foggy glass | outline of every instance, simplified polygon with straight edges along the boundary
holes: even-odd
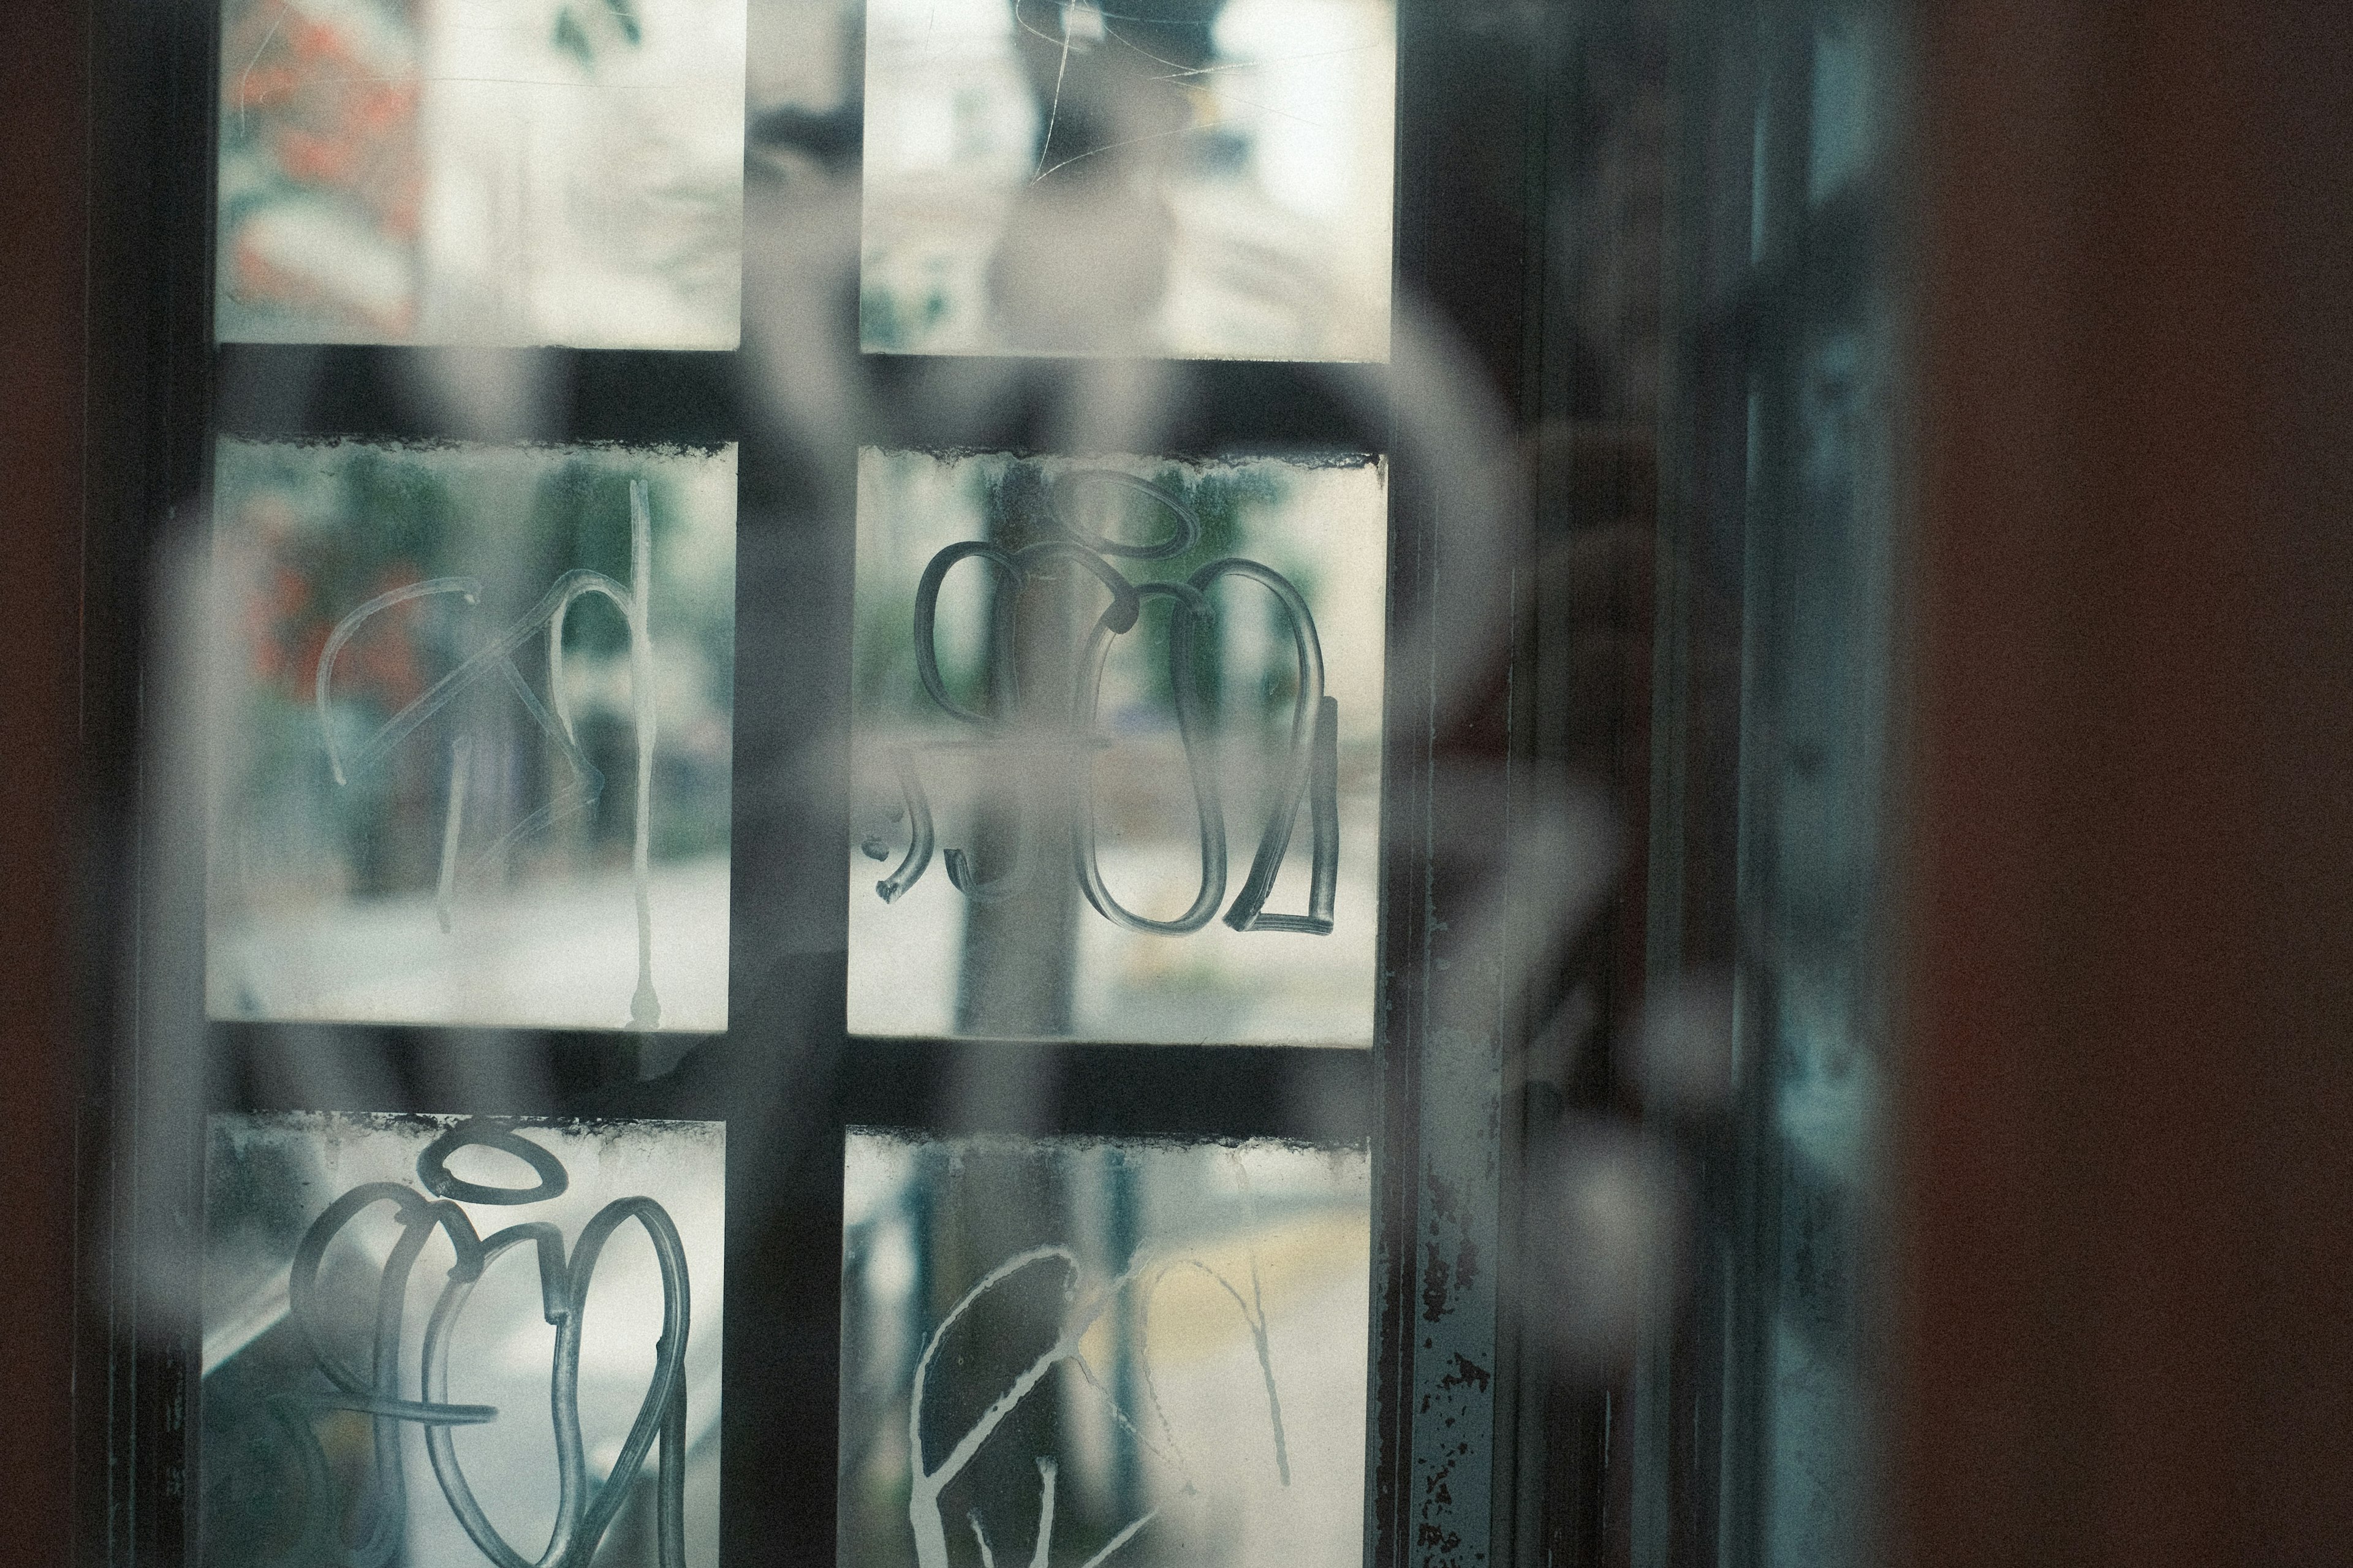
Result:
[[[726,1025],[734,594],[734,453],[225,441],[218,447],[214,568],[220,641],[205,700],[215,779],[206,906],[209,1007],[216,1017],[712,1030]]]
[[[638,1121],[549,1125],[476,1119],[300,1114],[218,1116],[211,1120],[206,1184],[201,1561],[215,1565],[331,1560],[384,1563],[538,1560],[553,1544],[576,1561],[680,1567],[716,1564],[725,1131],[723,1124]]]
[[[1129,354],[1303,360],[1383,360],[1388,358],[1395,17],[1389,0],[1199,0],[1147,7],[1044,0],[877,0],[866,9],[865,150],[860,311],[861,347],[889,353]]]
[[[1364,1152],[1259,1142],[1201,1145],[1102,1140],[920,1137],[853,1131],[845,1163],[840,1563],[932,1568],[987,1559],[1053,1561],[1343,1568],[1361,1561],[1368,1171]]]
[[[860,840],[850,887],[850,1025],[858,1033],[1368,1046],[1371,1042],[1386,561],[1384,471],[1376,460],[1343,455],[1321,465],[1273,460],[1193,466],[1119,458],[1032,460],[867,451],[861,454],[852,771]]]
[[[739,336],[745,11],[740,0],[501,0],[472,5],[411,4],[401,0],[226,0],[222,17],[216,332],[221,341],[733,348]]]

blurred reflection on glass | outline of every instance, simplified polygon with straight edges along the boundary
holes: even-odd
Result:
[[[1010,353],[1383,361],[1388,358],[1395,41],[1389,0],[1136,0],[1108,6],[1070,0],[879,0],[868,9],[861,343],[868,351],[944,353]]]
[[[222,29],[217,330],[222,341],[548,344],[727,349],[738,342],[745,24],[744,0],[227,0]]]
[[[871,450],[861,453],[853,733],[858,842],[851,854],[849,1023],[858,1033],[1368,1046],[1372,1035],[1385,583],[1385,467],[1361,457],[1318,467],[1268,459],[1188,468],[1173,462],[954,458]]]
[[[839,1562],[871,1567],[1026,1561],[1053,1562],[1339,1568],[1361,1562],[1370,1179],[1365,1152],[1259,1142],[1202,1145],[1071,1139],[932,1138],[852,1130],[846,1150]]]
[[[217,664],[207,717],[214,752],[206,956],[208,1007],[215,1017],[712,1030],[726,1027],[734,541],[734,453],[592,447],[222,443],[217,449]]]
[[[553,1538],[569,1542],[575,1562],[681,1568],[717,1563],[725,1138],[723,1123],[661,1121],[530,1124],[447,1117],[291,1113],[213,1117],[206,1166],[201,1559],[209,1565],[360,1562],[449,1564],[536,1560]]]

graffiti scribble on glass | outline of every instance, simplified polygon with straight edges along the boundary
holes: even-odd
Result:
[[[962,541],[938,551],[921,575],[913,615],[914,648],[920,681],[932,702],[974,732],[976,739],[902,748],[892,755],[910,836],[904,857],[876,890],[887,904],[909,890],[926,872],[937,847],[933,816],[918,763],[919,755],[976,752],[1038,768],[1069,806],[1074,872],[1089,903],[1109,921],[1134,931],[1180,936],[1206,926],[1225,899],[1229,868],[1214,730],[1207,717],[1195,651],[1216,629],[1208,591],[1229,575],[1258,583],[1271,594],[1292,634],[1297,677],[1287,755],[1248,877],[1222,918],[1235,931],[1331,933],[1339,850],[1336,700],[1325,695],[1323,655],[1311,609],[1296,586],[1278,571],[1239,556],[1211,561],[1183,581],[1133,581],[1111,558],[1143,563],[1182,556],[1197,543],[1202,527],[1198,514],[1178,495],[1125,473],[1096,469],[1066,473],[1048,490],[1041,523],[1049,536],[1013,551],[985,541]],[[1095,753],[1113,743],[1096,731],[1103,669],[1115,638],[1136,628],[1147,600],[1168,600],[1166,668],[1198,816],[1200,869],[1198,893],[1187,911],[1170,921],[1148,918],[1124,907],[1106,885],[1097,858]],[[1018,593],[1025,582],[1075,569],[1095,578],[1110,599],[1085,634],[1067,703],[1050,702],[1044,724],[1021,712],[1016,652]],[[989,563],[1000,576],[990,630],[988,711],[969,708],[952,698],[941,675],[936,626],[938,595],[951,570],[969,559]],[[1065,492],[1091,483],[1137,492],[1167,513],[1166,536],[1143,544],[1114,540],[1073,524],[1060,510]],[[966,849],[949,847],[943,856],[948,879],[970,900],[991,903],[1021,892],[1036,871],[1039,854],[1030,812],[1014,797],[1015,847],[1009,869],[985,879]],[[1307,913],[1291,915],[1264,910],[1289,846],[1303,797],[1309,806],[1314,849]],[[870,839],[865,853],[884,859],[888,847]]]
[[[434,1477],[455,1516],[481,1552],[501,1568],[573,1568],[591,1562],[658,1437],[658,1542],[661,1568],[682,1566],[690,1293],[684,1247],[669,1213],[650,1196],[625,1197],[607,1204],[586,1223],[570,1249],[554,1224],[525,1221],[481,1237],[458,1203],[523,1206],[561,1196],[570,1183],[564,1163],[544,1146],[490,1122],[471,1120],[450,1128],[419,1155],[417,1176],[430,1198],[398,1182],[367,1182],[346,1192],[310,1226],[294,1255],[288,1280],[289,1315],[332,1392],[278,1394],[267,1401],[269,1415],[291,1446],[304,1482],[301,1541],[286,1561],[374,1568],[400,1560],[406,1510],[402,1426],[421,1426]],[[556,1331],[548,1387],[558,1474],[555,1521],[546,1549],[534,1560],[516,1551],[489,1521],[458,1458],[451,1428],[497,1422],[499,1408],[448,1400],[449,1352],[464,1308],[486,1268],[507,1249],[526,1244],[536,1250],[544,1316]],[[661,1280],[663,1309],[651,1379],[617,1457],[601,1482],[592,1482],[582,1436],[578,1395],[584,1310],[600,1255],[615,1230],[634,1220],[651,1242]],[[319,1275],[328,1247],[364,1210],[391,1204],[401,1232],[382,1267],[370,1356],[364,1368],[353,1366],[329,1346],[322,1330]],[[313,1418],[333,1410],[372,1418],[375,1485],[357,1510],[357,1543],[343,1540],[343,1508]],[[445,1234],[456,1257],[425,1328],[414,1398],[405,1396],[401,1363],[402,1324],[411,1270],[437,1228]],[[447,1168],[451,1154],[470,1145],[523,1159],[539,1180],[530,1187],[489,1186],[460,1179]]]
[[[652,574],[651,522],[645,480],[630,482],[630,584],[625,586],[605,574],[582,567],[563,574],[532,609],[390,718],[348,757],[339,744],[330,700],[335,657],[369,618],[397,605],[431,595],[452,595],[478,603],[483,584],[472,577],[436,577],[380,594],[343,616],[327,640],[317,665],[314,699],[333,782],[344,786],[349,773],[385,756],[442,708],[479,683],[500,680],[515,695],[573,773],[544,805],[524,816],[465,868],[470,874],[495,863],[521,840],[568,816],[594,812],[606,781],[576,742],[564,678],[564,633],[566,615],[575,599],[601,594],[617,606],[627,621],[637,771],[632,865],[638,936],[638,971],[631,1005],[630,1027],[649,1030],[658,1027],[661,1010],[653,983],[649,847],[656,721],[649,616]],[[450,931],[471,743],[462,733],[452,742],[436,903],[441,930]],[[543,703],[514,664],[513,654],[545,626],[548,701]]]
[[[920,1568],[950,1568],[941,1496],[1003,1422],[1060,1363],[1071,1363],[1092,1387],[1101,1390],[1103,1383],[1081,1353],[1088,1331],[1129,1291],[1140,1316],[1139,1343],[1148,1342],[1150,1302],[1165,1278],[1178,1269],[1195,1269],[1208,1277],[1232,1299],[1251,1335],[1266,1394],[1274,1461],[1283,1487],[1292,1481],[1265,1317],[1253,1253],[1248,1300],[1224,1275],[1196,1259],[1139,1261],[1105,1283],[1092,1279],[1071,1247],[1052,1244],[1026,1250],[999,1264],[969,1289],[926,1339],[915,1365],[909,1410],[910,1469],[909,1517]],[[1026,1269],[1050,1262],[1058,1264],[1064,1275],[1061,1321],[1055,1340],[1020,1372],[935,1464],[927,1455],[923,1435],[926,1381],[948,1331],[984,1297]],[[1184,1470],[1182,1454],[1155,1388],[1148,1353],[1138,1358],[1143,1387],[1158,1436],[1142,1430],[1128,1414],[1112,1404],[1112,1415],[1124,1429],[1152,1452]],[[1059,1466],[1053,1458],[1037,1458],[1041,1493],[1032,1568],[1044,1568],[1054,1520]],[[1159,1511],[1154,1508],[1125,1524],[1082,1568],[1097,1568],[1147,1525]],[[985,1568],[994,1568],[994,1553],[976,1509],[967,1518]]]

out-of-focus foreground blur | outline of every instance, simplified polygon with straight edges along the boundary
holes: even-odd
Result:
[[[6,532],[5,1158],[10,1561],[621,1563],[1136,1562],[1752,1567],[2353,1563],[2353,16],[2334,6],[1871,0],[533,0],[496,9],[376,0],[18,0],[0,20]]]

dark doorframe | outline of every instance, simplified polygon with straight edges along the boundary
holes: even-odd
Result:
[[[2340,5],[2208,6],[1963,0],[1920,7],[1925,190],[1912,728],[1908,1089],[1894,1131],[1910,1174],[1893,1219],[1909,1310],[1901,1332],[1897,1525],[1916,1564],[2353,1563],[2353,15]]]
[[[0,1048],[6,1063],[0,1096],[0,1231],[8,1240],[0,1279],[0,1383],[9,1389],[10,1417],[0,1425],[0,1472],[16,1479],[16,1501],[0,1512],[0,1561],[61,1560],[71,1539],[73,1282],[75,1278],[76,923],[78,632],[82,529],[84,8],[77,0],[21,0],[0,10]]]

